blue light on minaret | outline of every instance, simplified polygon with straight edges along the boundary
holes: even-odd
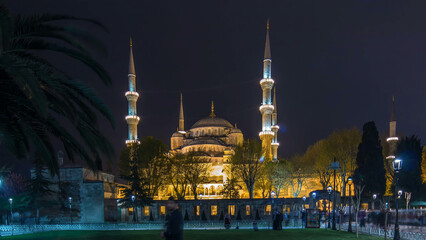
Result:
[[[139,95],[136,90],[136,76],[133,56],[132,45],[132,39],[130,39],[130,46],[129,69],[128,77],[129,85],[129,91],[126,92],[125,95],[128,101],[128,114],[125,118],[128,125],[128,138],[126,141],[127,145],[135,143],[139,143],[137,129],[138,124],[140,119],[137,115],[137,108],[136,104],[139,97]]]
[[[276,115],[273,115],[275,107],[272,103],[271,91],[274,85],[274,80],[272,79],[271,64],[272,63],[270,46],[269,35],[269,19],[267,25],[267,30],[266,37],[264,58],[263,63],[263,78],[260,82],[263,94],[262,103],[259,109],[261,113],[262,117],[262,130],[259,134],[262,144],[263,153],[265,157],[273,160],[277,160],[277,153],[278,144],[276,141],[276,137],[278,129],[278,125],[276,125]]]

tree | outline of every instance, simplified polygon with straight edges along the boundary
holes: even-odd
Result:
[[[275,162],[269,163],[272,165],[271,178],[271,184],[275,190],[276,195],[277,199],[280,196],[281,190],[287,187],[292,182],[291,173],[291,167],[289,163],[283,159],[281,159],[277,162]]]
[[[172,186],[174,192],[177,198],[177,199],[182,200],[185,198],[186,192],[189,184],[186,178],[184,168],[183,170],[182,163],[185,161],[186,157],[184,154],[178,153],[171,157],[170,156],[167,166],[167,170],[168,174],[167,176],[167,180]]]
[[[417,136],[413,135],[411,136],[402,138],[398,143],[396,153],[396,157],[403,161],[402,168],[399,174],[399,187],[406,192],[411,192],[413,196],[413,199],[418,199],[424,196],[424,186],[422,183],[421,171],[422,153],[422,148],[420,139]]]
[[[96,94],[85,84],[75,79],[46,58],[48,51],[70,58],[94,71],[104,84],[111,85],[111,80],[106,70],[91,56],[91,52],[85,46],[105,52],[102,43],[89,32],[83,30],[72,23],[81,22],[90,23],[104,29],[100,23],[92,20],[57,14],[36,14],[27,16],[11,14],[2,2],[0,10],[0,100],[5,107],[0,109],[0,142],[16,157],[22,159],[36,151],[51,174],[57,174],[59,169],[53,142],[61,142],[70,160],[79,159],[87,163],[90,168],[98,171],[101,167],[101,155],[108,157],[113,156],[113,149],[99,127],[98,120],[99,114],[105,117],[113,126],[113,118],[108,108]]]
[[[35,168],[33,172],[33,176],[29,181],[28,188],[29,186],[29,195],[31,199],[30,206],[36,211],[35,216],[36,224],[40,224],[40,217],[39,210],[45,206],[52,205],[52,201],[46,200],[46,196],[53,195],[51,194],[56,193],[49,187],[54,183],[44,176],[48,174],[44,168],[41,162],[40,156],[36,155],[34,164]]]
[[[260,168],[255,186],[255,188],[259,189],[261,190],[262,198],[266,198],[269,197],[272,190],[272,178],[271,180],[272,173],[274,166],[272,161],[268,161],[263,163],[261,168]]]
[[[422,152],[422,161],[421,165],[422,175],[422,183],[425,184],[426,182],[426,146],[424,146]]]
[[[313,145],[309,146],[303,157],[304,164],[308,166],[312,166],[313,172],[317,175],[324,190],[330,185],[331,176],[329,173],[329,167],[332,161],[332,159],[326,154],[325,149],[325,139],[320,140]]]
[[[224,198],[231,199],[238,199],[239,197],[239,189],[241,188],[238,183],[237,179],[230,177],[232,178],[227,178],[227,180],[223,188],[223,194]]]
[[[250,199],[254,199],[253,198],[254,187],[262,164],[260,160],[262,156],[262,145],[258,140],[252,139],[247,140],[241,145],[236,146],[234,150],[234,155],[231,157],[230,162],[235,168],[235,175],[244,182],[248,190]]]
[[[351,199],[352,200],[352,204],[355,208],[356,214],[355,212],[356,226],[356,235],[358,239],[359,237],[359,230],[358,217],[361,205],[361,201],[364,189],[365,189],[365,185],[355,185],[354,188],[355,196],[355,200]]]
[[[358,151],[356,159],[357,168],[355,169],[354,178],[354,184],[361,186],[365,186],[363,193],[367,196],[371,196],[375,194],[383,195],[386,190],[386,182],[384,164],[382,152],[382,148],[378,132],[374,122],[366,122],[363,127],[363,133],[361,142],[358,147]]]
[[[350,129],[337,130],[333,132],[330,136],[328,136],[325,142],[325,150],[330,159],[335,159],[340,164],[340,168],[338,172],[340,176],[340,181],[342,185],[342,189],[341,190],[344,197],[346,193],[346,179],[348,174],[351,175],[355,168],[355,162],[358,150],[358,147],[361,141],[361,132],[355,127]]]
[[[119,162],[119,171],[121,175],[128,175],[130,172],[130,168],[129,159],[130,151],[135,151],[134,156],[134,160],[138,165],[139,174],[145,181],[144,185],[146,188],[148,196],[153,197],[158,194],[159,189],[164,184],[166,180],[168,159],[167,158],[168,150],[168,146],[161,141],[151,136],[147,136],[149,137],[144,137],[140,140],[140,144],[136,145],[133,150],[130,148],[126,148],[122,151]]]
[[[184,173],[184,177],[187,183],[191,186],[191,190],[194,196],[194,199],[197,200],[197,190],[200,185],[208,180],[209,172],[210,167],[204,155],[199,156],[202,153],[192,152],[184,155],[184,161],[182,164],[182,169],[181,169]]]
[[[148,193],[145,179],[142,178],[139,173],[139,166],[135,159],[135,155],[136,143],[132,144],[128,147],[130,149],[129,154],[129,159],[130,173],[127,175],[120,175],[123,179],[128,181],[129,186],[123,187],[123,193],[124,197],[119,200],[123,207],[133,207],[135,212],[133,215],[133,221],[136,222],[138,221],[137,216],[137,207],[142,207],[146,205],[150,205],[152,201],[152,198],[148,196]]]

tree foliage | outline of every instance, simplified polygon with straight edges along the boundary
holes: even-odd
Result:
[[[382,152],[382,148],[381,143],[378,132],[374,122],[366,122],[363,127],[363,133],[361,142],[359,145],[356,160],[357,167],[354,174],[354,183],[359,186],[365,186],[363,193],[367,196],[371,196],[372,194],[376,194],[383,195],[386,190],[386,182],[385,175],[384,162]]]
[[[207,161],[206,157],[196,152],[192,152],[184,155],[184,161],[181,166],[182,166],[182,170],[184,174],[185,179],[190,186],[195,200],[197,200],[197,190],[199,186],[203,183],[207,182],[210,170],[210,165]]]
[[[97,21],[56,14],[13,15],[2,2],[0,9],[0,100],[5,107],[0,108],[0,143],[6,147],[18,158],[24,158],[35,152],[40,155],[44,165],[54,174],[58,173],[58,164],[56,160],[56,152],[53,146],[53,141],[61,142],[70,160],[80,159],[86,162],[92,169],[97,170],[101,168],[101,155],[108,157],[113,155],[113,149],[98,127],[98,114],[102,115],[113,124],[113,119],[109,110],[99,97],[84,83],[76,80],[49,60],[46,53],[51,52],[70,58],[94,71],[105,84],[110,85],[111,81],[107,72],[92,56],[90,49],[102,49],[103,44],[89,32],[83,30],[74,24],[79,20],[103,28]]]
[[[258,140],[254,139],[250,139],[243,142],[243,144],[238,146],[234,149],[235,153],[231,158],[230,162],[235,168],[235,175],[244,182],[249,193],[250,200],[254,195],[254,187],[260,170],[262,165],[261,159],[262,155],[262,145]]]
[[[417,136],[413,135],[411,136],[402,138],[398,143],[396,153],[396,157],[402,160],[402,168],[399,174],[399,187],[406,192],[411,192],[413,196],[413,199],[419,199],[419,197],[423,197],[425,188],[422,182],[421,171],[422,155],[422,151],[421,140]]]

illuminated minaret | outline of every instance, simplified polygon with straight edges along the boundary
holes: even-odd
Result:
[[[261,87],[263,92],[262,104],[259,109],[262,115],[262,130],[259,134],[260,138],[262,142],[263,154],[266,159],[272,159],[272,155],[271,146],[273,139],[275,135],[272,129],[272,114],[274,110],[274,106],[272,105],[271,92],[274,85],[274,81],[271,76],[271,56],[269,38],[269,19],[267,23],[267,28],[265,48],[264,58],[263,63],[263,78],[260,82]]]
[[[390,120],[389,125],[389,136],[387,139],[387,141],[389,145],[389,155],[385,158],[388,159],[393,160],[395,157],[395,153],[397,145],[398,139],[398,138],[396,135],[396,128],[395,109],[395,99],[393,95],[392,97],[392,108]]]
[[[278,161],[277,150],[279,146],[277,136],[279,128],[279,127],[277,123],[277,115],[276,96],[276,89],[274,86],[274,90],[273,103],[274,109],[272,115],[272,126],[271,128],[274,133],[274,136],[271,144],[272,150],[272,156],[273,161]]]
[[[185,133],[184,126],[184,118],[183,103],[183,99],[182,94],[181,92],[180,99],[180,106],[179,121],[179,125],[178,132],[181,133]]]
[[[134,143],[139,143],[137,132],[137,127],[140,119],[137,115],[137,107],[136,105],[139,95],[136,90],[136,77],[133,57],[132,44],[132,40],[130,37],[130,47],[129,70],[128,76],[129,86],[129,91],[126,92],[125,95],[128,101],[128,114],[125,118],[128,125],[128,138],[126,142],[127,145]]]

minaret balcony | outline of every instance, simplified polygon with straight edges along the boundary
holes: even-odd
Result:
[[[279,145],[279,143],[275,142],[271,143],[272,146],[278,147]]]
[[[135,115],[129,115],[125,117],[126,122],[129,124],[138,124],[138,123],[140,119],[140,117]]]
[[[390,137],[386,139],[387,142],[394,141],[398,141],[399,138],[397,137]]]
[[[274,132],[266,130],[267,131],[263,131],[259,132],[259,135],[260,137],[264,135],[269,135],[274,136]]]
[[[277,131],[278,131],[279,127],[278,125],[273,125],[271,128],[274,132]],[[275,130],[276,131],[274,131],[274,130]]]
[[[263,114],[265,113],[269,113],[271,114],[273,112],[274,108],[275,107],[271,104],[264,104],[259,107],[259,111]]]
[[[393,155],[389,155],[391,156],[387,156],[386,159],[393,159],[397,158]]]
[[[272,88],[274,84],[274,80],[271,78],[265,78],[260,81],[260,86],[261,84],[262,89],[265,88]]]
[[[127,91],[125,94],[126,97],[128,101],[135,101],[139,98],[139,94],[137,92],[133,91]]]
[[[134,143],[138,144],[141,142],[138,140],[126,140],[125,143],[128,144],[136,144]]]

